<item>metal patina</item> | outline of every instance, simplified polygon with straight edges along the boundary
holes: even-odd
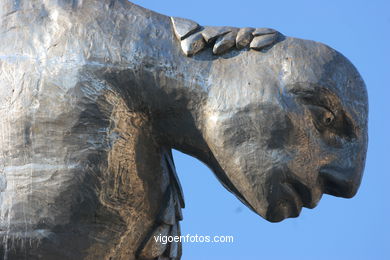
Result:
[[[0,252],[5,259],[180,259],[181,243],[160,244],[153,239],[154,234],[179,235],[184,199],[171,154],[173,148],[197,158],[209,166],[224,186],[253,211],[272,222],[298,216],[302,207],[314,208],[324,193],[349,198],[356,193],[362,177],[367,147],[367,95],[364,83],[356,69],[343,55],[321,43],[288,37],[272,29],[201,26],[193,21],[161,15],[123,0],[54,1],[24,0],[2,0],[0,6],[1,23],[0,60]]]

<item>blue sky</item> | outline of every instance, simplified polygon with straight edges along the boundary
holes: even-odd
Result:
[[[228,25],[240,27],[272,27],[286,35],[323,42],[344,54],[359,70],[367,85],[370,105],[369,130],[369,149],[365,173],[361,187],[357,195],[351,200],[325,196],[315,210],[304,209],[299,218],[286,220],[281,223],[269,223],[249,210],[221,186],[210,170],[197,160],[177,152],[173,154],[185,194],[186,204],[182,226],[182,234],[217,235],[232,235],[236,238],[234,244],[184,244],[183,260],[234,259],[298,260],[327,259],[355,259],[373,259],[380,260],[390,259],[390,207],[389,198],[390,172],[386,164],[390,156],[390,122],[389,118],[390,106],[390,88],[386,77],[390,76],[390,0],[373,0],[315,1],[310,0],[282,1],[243,0],[239,1],[205,0],[187,1],[171,0],[167,1],[145,0],[137,0],[132,2],[167,15],[190,18],[202,25]]]

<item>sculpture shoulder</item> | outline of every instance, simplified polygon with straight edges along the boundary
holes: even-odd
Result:
[[[46,3],[40,3],[41,1],[34,0],[30,1],[24,1],[19,5],[15,6],[11,4],[1,4],[0,12],[2,16],[0,23],[0,35],[2,39],[0,43],[0,52],[6,52],[14,54],[18,52],[22,55],[35,57],[43,52],[51,52],[55,55],[62,56],[67,53],[74,54],[84,53],[87,60],[90,55],[104,56],[108,53],[120,52],[121,48],[136,38],[136,34],[147,33],[148,24],[152,23],[154,19],[161,19],[159,15],[147,10],[124,1],[67,1],[54,1]],[[166,17],[167,25],[170,18]]]
[[[191,20],[177,17],[171,17],[172,26],[173,26],[176,37],[181,43],[181,48],[185,55],[190,56],[194,55],[203,50],[211,47],[214,55],[221,55],[233,49],[242,49],[247,48],[259,51],[266,49],[284,38],[282,34],[271,28],[254,28],[248,27],[244,28],[240,28],[225,26],[201,26],[197,23]]]

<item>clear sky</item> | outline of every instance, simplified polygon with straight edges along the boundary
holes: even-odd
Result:
[[[182,225],[182,234],[217,235],[233,235],[235,239],[234,244],[184,244],[183,260],[235,259],[298,260],[329,259],[336,260],[363,259],[386,260],[390,259],[390,171],[388,165],[390,161],[390,122],[389,118],[390,106],[390,87],[387,79],[390,75],[390,0],[348,0],[336,1],[290,0],[280,1],[243,0],[239,1],[205,0],[188,1],[182,0],[137,0],[132,2],[167,15],[190,18],[202,25],[228,25],[240,27],[272,27],[286,35],[323,42],[344,54],[358,69],[367,85],[370,105],[369,132],[369,149],[365,173],[361,187],[357,195],[352,199],[348,200],[325,195],[319,205],[313,210],[304,209],[299,218],[286,220],[280,223],[269,223],[249,210],[221,186],[210,170],[197,160],[177,152],[174,154],[176,164],[184,190],[186,203]]]

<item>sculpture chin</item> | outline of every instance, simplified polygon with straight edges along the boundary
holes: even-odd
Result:
[[[285,196],[270,204],[267,210],[266,219],[271,222],[279,222],[287,218],[295,218],[299,216],[303,206],[303,200],[298,192],[294,189],[292,185],[286,183],[281,185],[284,192]]]
[[[279,222],[287,218],[295,218],[299,216],[301,211],[303,207],[311,209],[315,208],[320,200],[322,196],[322,192],[310,188],[301,183],[296,181],[288,182],[279,184],[279,197],[274,194],[268,197],[272,198],[266,211],[265,219],[271,222]]]
[[[276,222],[280,222],[287,218],[295,218],[299,216],[302,208],[302,206],[300,206],[295,202],[291,200],[286,200],[278,203],[278,205],[272,206],[269,207],[266,218],[268,221],[276,223]]]

